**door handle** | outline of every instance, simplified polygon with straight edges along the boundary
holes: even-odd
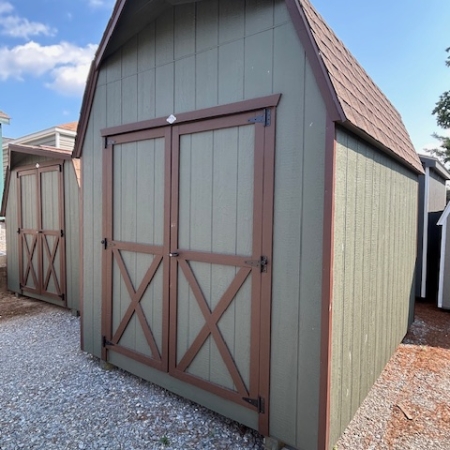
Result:
[[[169,252],[169,257],[178,257],[179,255],[179,253],[177,252],[171,252],[170,254]]]

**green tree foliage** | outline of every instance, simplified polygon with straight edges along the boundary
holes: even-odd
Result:
[[[445,91],[440,97],[432,113],[436,116],[437,124],[441,127],[446,129],[450,129],[450,91]],[[450,68],[450,56],[448,56],[445,64]],[[450,51],[450,47],[445,50],[448,54]]]
[[[450,163],[450,138],[448,137],[441,136],[434,132],[433,137],[436,139],[440,141],[440,147],[435,149],[429,150],[429,154],[430,153],[435,156],[446,165]]]

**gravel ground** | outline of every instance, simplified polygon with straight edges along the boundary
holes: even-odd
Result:
[[[262,439],[260,435],[238,424],[118,369],[104,370],[97,359],[79,350],[79,320],[67,311],[38,302],[42,305],[41,311],[1,320],[0,343],[0,450],[31,449],[108,449],[147,449],[262,449]]]

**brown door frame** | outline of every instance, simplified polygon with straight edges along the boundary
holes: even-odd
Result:
[[[63,306],[67,306],[66,289],[65,229],[64,204],[65,195],[64,190],[64,161],[41,162],[34,166],[25,166],[17,170],[18,229],[19,246],[19,281],[21,291],[44,296],[57,301]],[[42,173],[58,171],[58,214],[59,230],[48,230],[43,228],[42,193]],[[34,175],[36,179],[35,201],[36,205],[36,229],[23,229],[21,176]],[[59,278],[53,263],[59,252],[60,269]],[[53,278],[57,293],[47,291],[49,282]],[[31,274],[36,288],[29,287],[25,284]],[[30,249],[26,240],[27,235],[34,235],[32,244]],[[55,240],[51,249],[48,243],[47,236],[55,236]],[[34,256],[38,259],[38,266],[36,275],[32,262]],[[44,252],[47,256],[48,266],[44,274]],[[26,248],[28,256],[26,263],[24,259],[24,252]],[[27,267],[23,267],[25,262]]]
[[[234,116],[244,113],[249,117],[270,116],[269,124],[255,121],[255,148],[262,148],[264,156],[260,159],[262,178],[257,180],[263,192],[259,204],[253,206],[263,218],[261,229],[256,232],[260,237],[260,254],[267,257],[266,272],[261,275],[261,281],[252,287],[253,292],[259,292],[261,303],[258,314],[252,315],[252,328],[255,330],[251,339],[258,339],[260,343],[259,355],[251,363],[253,368],[251,372],[255,373],[255,366],[258,370],[258,398],[262,400],[262,409],[259,413],[259,432],[265,435],[269,435],[271,312],[273,221],[276,109],[282,94],[275,94],[270,96],[185,113],[177,114],[176,121],[173,125],[168,125],[165,117],[103,129],[101,133],[105,140],[103,155],[103,204],[106,211],[103,215],[103,236],[112,236],[112,221],[106,219],[111,216],[112,206],[111,202],[112,198],[108,186],[112,186],[112,175],[105,167],[112,167],[112,147],[115,143],[143,139],[147,132],[164,129],[166,141],[165,196],[165,233],[171,228],[173,220],[172,190],[178,189],[178,179],[173,178],[172,164],[177,164],[177,158],[171,161],[173,134],[179,134],[179,127],[187,125],[191,133],[220,117]],[[102,324],[103,336],[111,336],[111,313],[108,309],[107,289],[111,284],[112,256],[103,258],[102,315]],[[166,271],[167,263],[176,268],[178,258],[168,261],[169,253],[178,253],[170,250],[179,247],[170,242],[173,236],[164,237],[164,286],[168,288],[173,279],[173,269]],[[161,370],[169,371],[173,375],[173,354],[169,355],[169,326],[163,333],[163,345],[166,350],[162,355],[166,362],[161,365]],[[176,290],[171,285],[170,300],[171,342],[173,342],[173,304],[172,298],[176,298]],[[164,301],[164,326],[169,320],[169,301]],[[104,344],[101,357],[107,360],[107,352],[111,347]],[[237,257],[229,263],[238,266],[243,262]],[[224,398],[230,398],[225,393],[213,392]],[[215,258],[208,254],[207,260],[211,262]],[[164,298],[169,298],[169,292],[164,292]],[[259,270],[251,267],[251,271]],[[251,407],[245,402],[244,406]]]

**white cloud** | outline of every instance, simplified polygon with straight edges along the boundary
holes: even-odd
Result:
[[[22,38],[27,39],[32,36],[44,35],[45,36],[54,36],[57,30],[42,23],[30,21],[26,18],[13,14],[14,8],[11,3],[0,0],[0,33],[3,35],[18,38]]]
[[[111,0],[87,0],[89,5],[90,6],[94,8],[105,7],[109,7],[113,5],[115,1]]]
[[[2,1],[0,0],[0,14],[3,14],[11,12],[15,9],[14,8],[11,3]]]
[[[67,95],[80,95],[83,91],[90,64],[94,56],[97,46],[90,44],[85,47],[78,47],[65,41],[55,45],[43,46],[33,41],[12,48],[0,47],[0,80],[15,79],[22,80],[27,76],[39,77],[44,75],[50,77],[50,81],[46,83],[46,86],[60,93]]]

